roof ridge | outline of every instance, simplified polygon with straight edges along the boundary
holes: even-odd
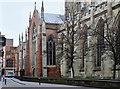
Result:
[[[51,13],[47,13],[49,12],[43,14],[52,14],[61,15],[63,14]],[[38,13],[40,13],[39,11]]]

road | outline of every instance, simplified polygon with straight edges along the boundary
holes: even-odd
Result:
[[[97,88],[93,88],[78,86],[64,85],[59,84],[55,84],[41,83],[39,86],[39,83],[33,82],[20,81],[20,80],[13,78],[6,78],[6,84],[5,86],[5,82],[1,81],[3,82],[0,81],[2,85],[3,88],[2,89],[6,88],[5,89],[8,87],[8,89],[10,89],[10,87],[24,87],[22,89],[26,87],[26,88],[29,87],[29,88],[32,87],[30,88],[35,87],[33,88],[37,87],[37,88],[38,89],[38,87],[48,87],[48,88],[53,87],[62,87],[73,88],[86,89],[99,89]]]

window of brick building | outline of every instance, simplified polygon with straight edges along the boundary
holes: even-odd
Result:
[[[13,67],[13,60],[9,59],[7,59],[6,62],[6,67]]]
[[[54,37],[55,36],[51,35],[48,37],[47,44],[47,65],[56,65],[56,50],[54,49],[56,49],[55,45],[55,41],[54,40],[53,41]]]

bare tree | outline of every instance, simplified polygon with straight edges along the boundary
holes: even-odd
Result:
[[[62,58],[63,55],[66,55],[66,59],[68,60],[68,68],[72,70],[73,78],[74,76],[74,70],[73,65],[74,61],[76,58],[75,54],[77,53],[75,48],[78,44],[79,40],[81,39],[85,40],[83,42],[83,58],[84,56],[84,51],[85,51],[87,47],[84,46],[86,46],[87,38],[86,40],[87,33],[83,31],[84,32],[79,33],[80,34],[76,36],[76,34],[78,33],[78,29],[79,29],[80,31],[81,27],[79,27],[77,30],[76,27],[78,22],[80,25],[80,19],[77,23],[76,21],[76,15],[77,15],[74,7],[76,6],[72,5],[71,6],[71,10],[67,9],[67,14],[69,14],[66,19],[65,24],[66,25],[65,29],[63,29],[62,35],[61,37],[63,38],[57,38],[60,39],[60,44],[58,42],[58,46],[59,45],[62,45],[57,48],[61,50],[62,51],[58,53],[57,57],[60,58],[58,57]],[[119,27],[120,29],[120,23],[119,26],[114,27],[110,27],[110,23],[108,22],[112,22],[107,17],[105,14],[105,17],[104,24],[103,24],[98,27],[103,27],[103,28],[105,27],[106,28],[104,32],[104,30],[100,31],[101,29],[98,30],[94,29],[93,28],[95,35],[99,38],[95,40],[99,40],[100,42],[100,43],[96,45],[98,46],[102,44],[104,45],[100,46],[103,50],[99,50],[102,51],[103,51],[103,53],[107,50],[108,50],[112,51],[114,60],[113,77],[113,79],[115,79],[116,71],[116,65],[117,65],[119,60],[120,60],[120,32]],[[103,54],[99,55],[102,56],[102,55]],[[64,20],[63,17],[62,19]],[[105,41],[100,41],[103,40]],[[102,21],[101,23],[103,23]],[[81,48],[80,50],[82,50]],[[100,64],[99,62],[98,64]]]
[[[109,50],[114,54],[112,55],[114,59],[113,75],[113,79],[115,79],[116,75],[116,66],[119,62],[120,58],[120,53],[119,55],[120,51],[120,32],[119,27],[120,29],[120,24],[117,26],[112,25],[112,28],[110,25],[110,18],[107,18],[105,14],[105,18],[104,25],[102,25],[104,29],[104,26],[106,26],[106,28],[104,32],[106,33],[102,34],[101,33],[101,32],[95,29],[94,28],[94,32],[97,36],[98,34],[103,40],[104,38],[105,43],[104,41],[104,49],[105,47],[104,51]]]
[[[78,52],[77,51],[75,47],[77,46],[80,39],[80,37],[81,39],[83,35],[80,35],[79,31],[77,30],[80,28],[76,28],[77,26],[78,21],[76,21],[77,14],[75,8],[73,3],[71,6],[72,7],[68,9],[67,7],[67,15],[68,15],[64,24],[65,24],[65,29],[63,29],[62,33],[61,38],[58,38],[59,40],[58,46],[59,44],[58,50],[60,50],[62,51],[57,54],[57,58],[61,57],[65,55],[65,57],[67,61],[68,66],[68,70],[70,70],[71,68],[72,77],[74,77],[74,65],[73,67],[74,60],[78,58],[79,56],[74,55]],[[64,20],[63,17],[62,20]],[[61,19],[61,16],[60,17]]]

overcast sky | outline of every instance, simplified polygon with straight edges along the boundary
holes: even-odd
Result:
[[[40,12],[41,4],[42,0],[4,0],[3,1],[1,0],[0,3],[0,30],[4,36],[5,35],[8,38],[13,38],[14,40],[14,46],[18,46],[19,38],[19,34],[23,34],[21,33],[24,32],[28,25],[29,19],[29,14],[30,10],[32,15],[33,14],[34,6],[34,2],[36,1],[37,4],[36,5],[38,11]],[[64,14],[64,0],[43,0],[44,2],[44,9],[45,13],[49,13]]]

